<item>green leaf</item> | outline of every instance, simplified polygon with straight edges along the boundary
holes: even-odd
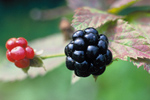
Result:
[[[40,57],[40,56],[35,55],[33,59],[30,60],[30,66],[33,67],[43,67],[44,65],[44,64],[41,58]]]
[[[123,10],[123,9],[127,8],[132,5],[139,1],[140,0],[119,0],[115,2],[114,2],[110,8],[109,10],[108,8],[108,12],[111,13],[116,14]]]
[[[109,21],[113,21],[117,19],[122,18],[121,16],[118,16],[110,14],[106,12],[91,8],[87,7],[82,7],[84,8],[77,8],[79,9],[75,10],[75,13],[74,18],[72,22],[72,26],[77,30],[81,30],[86,28],[88,27],[92,27],[96,28],[99,27]]]
[[[30,67],[26,67],[28,68],[21,68],[23,72],[27,74]]]
[[[140,11],[132,13],[125,17],[127,18],[125,18],[130,24],[134,25],[141,24],[142,25],[147,24],[148,25],[150,21],[149,18],[150,20],[150,13],[147,11],[141,12],[143,11]]]
[[[120,15],[127,15],[137,12],[142,11],[142,12],[146,11],[150,11],[150,6],[134,6],[124,9],[117,14]]]

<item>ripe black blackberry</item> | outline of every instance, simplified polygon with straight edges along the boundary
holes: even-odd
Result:
[[[74,70],[75,74],[76,75],[80,77],[86,77],[92,74],[92,75],[96,76],[100,75],[105,71],[106,67],[106,65],[110,64],[112,61],[112,54],[110,50],[108,50],[108,46],[109,42],[107,37],[105,36],[107,35],[101,34],[99,35],[96,29],[90,27],[83,30],[79,30],[77,31],[73,34],[71,42],[65,47],[65,53],[67,57],[66,58],[66,67],[70,70]]]

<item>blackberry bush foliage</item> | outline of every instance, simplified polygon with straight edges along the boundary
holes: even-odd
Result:
[[[91,27],[90,27],[83,30],[79,30],[77,31],[73,34],[71,42],[65,47],[65,53],[67,57],[66,58],[66,67],[70,70],[74,70],[75,75],[81,77],[86,77],[92,74],[92,75],[97,76],[102,74],[105,70],[107,65],[111,63],[112,59],[112,54],[110,50],[108,48],[108,38],[103,34],[101,34],[99,35],[97,30]]]
[[[14,38],[10,39],[6,44],[6,48],[8,49],[6,53],[8,60],[15,63],[15,65],[21,68],[30,68],[26,66],[35,66],[39,67],[44,65],[42,61],[44,59],[63,56],[67,55],[66,60],[66,65],[68,69],[74,71],[75,74],[80,77],[86,77],[92,74],[92,75],[97,76],[101,74],[105,71],[107,65],[112,62],[112,57],[114,60],[119,59],[126,61],[128,60],[138,67],[143,66],[150,74],[150,43],[149,38],[150,28],[150,19],[149,8],[144,10],[142,6],[142,12],[139,8],[134,10],[129,7],[133,4],[137,4],[139,0],[123,0],[114,2],[110,8],[106,11],[101,11],[98,5],[98,9],[94,9],[92,1],[88,4],[92,4],[92,8],[88,7],[76,7],[76,3],[81,4],[78,2],[85,2],[80,0],[79,0],[76,2],[72,2],[70,7],[75,7],[73,9],[77,8],[73,17],[72,24],[75,30],[79,30],[73,34],[72,39],[68,45],[64,45],[58,46],[62,52],[65,46],[65,54],[47,55],[45,56],[35,55],[32,53],[32,48],[28,46],[27,41],[22,39],[23,38],[18,39]],[[50,43],[58,43],[58,40],[63,36],[57,37],[56,36],[49,39]],[[54,48],[57,44],[52,46],[49,44],[48,48]],[[37,71],[35,76],[41,73]],[[64,59],[60,61],[57,60],[57,63],[63,61]],[[78,79],[78,77],[74,78],[73,76],[73,80]],[[54,67],[53,65],[46,67]],[[98,34],[98,32],[102,33],[104,34]],[[43,46],[42,49],[46,49]],[[98,3],[95,2],[97,6]],[[107,48],[109,44],[109,49]],[[93,29],[97,28],[98,30]],[[43,40],[42,43],[43,45]],[[54,50],[56,49],[51,49]],[[51,52],[53,51],[48,51]],[[112,56],[113,53],[113,57]]]
[[[144,66],[144,70],[145,68],[150,74],[150,40],[149,42],[150,25],[148,24],[150,21],[150,15],[149,13],[145,11],[141,12],[137,9],[137,11],[133,11],[124,13],[125,14],[127,14],[127,16],[120,16],[119,14],[123,13],[122,10],[122,6],[127,7],[137,2],[138,1],[133,2],[129,0],[129,1],[126,0],[126,2],[120,3],[123,5],[120,7],[115,7],[111,8],[106,12],[107,11],[102,11],[98,9],[94,9],[89,7],[82,7],[75,10],[75,13],[73,17],[72,26],[77,30],[82,30],[90,26],[91,27],[97,28],[100,33],[106,33],[104,34],[108,37],[109,41],[107,44],[109,44],[109,48],[111,51],[113,55],[113,59],[120,59],[125,61],[129,61],[128,60],[138,67],[139,68],[140,66]],[[100,40],[98,46],[101,48],[108,48],[103,46],[104,47],[99,46],[99,44],[102,44],[102,41],[100,43]],[[104,39],[104,37],[101,37],[101,39]],[[107,51],[107,55],[109,52],[110,51]],[[104,45],[106,43],[104,42],[103,42]]]

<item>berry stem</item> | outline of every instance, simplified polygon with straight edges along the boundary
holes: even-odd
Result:
[[[66,55],[64,54],[55,54],[53,55],[49,55],[39,57],[42,59],[54,58],[57,57],[62,57]]]

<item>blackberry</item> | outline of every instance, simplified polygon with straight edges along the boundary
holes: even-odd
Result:
[[[92,33],[88,33],[84,35],[84,38],[87,45],[96,45],[98,41],[98,38],[96,34]]]
[[[97,58],[94,60],[93,65],[97,67],[100,67],[106,65],[106,59],[104,55],[100,54],[99,54]]]
[[[97,35],[99,38],[98,32],[95,28],[91,27],[87,28],[83,31],[86,33],[93,33]]]
[[[106,66],[104,66],[100,67],[97,71],[97,72],[91,74],[97,76],[102,74],[102,72],[103,74],[106,68]]]
[[[86,54],[87,59],[92,61],[92,60],[96,58],[99,53],[100,50],[99,49],[97,46],[90,45],[87,47]]]
[[[90,71],[88,72],[92,74],[95,73],[100,69],[96,67],[91,63],[88,71]]]
[[[98,45],[98,46],[100,50],[101,55],[102,54],[106,54],[106,52],[108,48],[108,47],[107,43],[103,40],[99,40]]]
[[[74,66],[75,61],[70,57],[66,57],[66,67],[70,70],[74,70],[75,67]]]
[[[99,36],[99,40],[103,40],[106,41],[107,44],[109,44],[108,39],[106,36],[107,35],[101,34]]]
[[[85,58],[84,51],[81,51],[75,50],[72,55],[72,57],[75,61],[82,62],[86,59]]]
[[[87,61],[84,61],[80,63],[79,62],[75,62],[74,67],[75,65],[75,68],[82,72],[84,72],[88,70],[90,65]]]
[[[68,47],[66,46],[64,51],[66,56],[68,56]]]
[[[80,72],[79,70],[75,70],[75,75],[81,77],[87,77],[91,74],[87,72],[88,71],[84,72]]]
[[[110,50],[108,48],[106,55],[105,54],[106,58],[106,65],[110,64],[112,61],[112,54]]]
[[[65,48],[65,52],[66,56],[72,56],[73,50],[74,52],[74,47],[73,43],[69,43]]]
[[[77,31],[72,35],[72,39],[75,40],[75,39],[81,37],[79,38],[83,38],[85,33],[83,32],[85,31],[79,30]]]
[[[83,39],[81,38],[76,38],[74,41],[74,49],[79,50],[84,50],[85,48],[85,43]]]
[[[69,70],[74,70],[75,75],[81,77],[87,77],[91,75],[91,74],[95,76],[101,75],[105,70],[106,69],[106,65],[110,64],[112,61],[112,54],[110,50],[108,50],[108,38],[103,34],[98,35],[98,34],[97,30],[91,27],[81,30],[77,31],[73,34],[71,42],[65,47],[65,50],[64,50],[67,57],[66,58],[66,65]]]

